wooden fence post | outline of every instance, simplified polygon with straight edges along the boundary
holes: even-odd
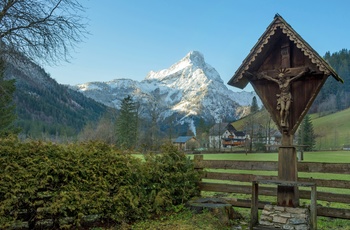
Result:
[[[252,184],[252,192],[251,209],[251,216],[250,229],[253,229],[254,227],[258,222],[258,195],[259,185],[257,181],[253,181]]]
[[[197,170],[203,170],[204,166],[203,168],[203,155],[194,155],[194,168]]]

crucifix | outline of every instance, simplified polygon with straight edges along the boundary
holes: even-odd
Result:
[[[295,80],[304,76],[305,74],[310,72],[310,69],[307,67],[303,68],[280,68],[279,70],[265,71],[259,73],[255,76],[259,79],[265,78],[266,79],[274,82],[278,84],[280,90],[279,94],[276,94],[277,100],[277,105],[276,109],[280,112],[280,125],[284,131],[285,130],[288,129],[289,125],[288,119],[290,107],[292,102],[291,83]]]
[[[293,136],[305,115],[315,99],[318,93],[329,76],[333,76],[337,81],[344,82],[327,62],[313,50],[311,46],[307,43],[302,38],[280,15],[276,14],[273,21],[268,27],[230,80],[228,84],[242,89],[249,83],[252,85],[258,95],[271,116],[282,135],[282,140],[278,152],[278,180],[288,181],[292,181],[296,182],[298,177],[297,168],[297,161],[295,145],[293,145]],[[295,207],[299,206],[299,201],[298,188],[295,186],[278,186],[277,191],[277,204],[281,206],[286,206]]]
[[[296,151],[294,146],[293,148],[293,136],[290,132],[289,125],[289,117],[291,106],[293,101],[292,88],[292,83],[297,80],[308,74],[311,74],[310,68],[305,66],[292,68],[290,66],[290,60],[291,60],[289,43],[281,45],[280,61],[281,59],[280,68],[277,69],[258,71],[254,73],[247,72],[257,80],[265,79],[278,85],[278,90],[276,94],[276,109],[275,113],[279,113],[280,118],[277,122],[282,131],[282,145],[279,150],[279,155],[278,180],[297,181],[297,172]],[[278,204],[282,206],[291,206],[295,207],[299,205],[299,201],[298,188],[294,187],[278,186]],[[286,168],[285,164],[290,164]]]

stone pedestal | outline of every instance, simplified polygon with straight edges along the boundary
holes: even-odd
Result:
[[[310,212],[308,208],[298,208],[286,207],[270,205],[265,205],[264,209],[262,212],[259,223],[260,226],[272,227],[275,228],[293,230],[307,230],[311,229],[310,226]]]

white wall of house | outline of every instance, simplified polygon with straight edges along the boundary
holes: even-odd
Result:
[[[222,148],[222,144],[221,140],[222,136],[209,136],[209,148],[212,148],[216,149],[220,148],[220,144]]]
[[[209,136],[209,148],[219,149],[220,148],[224,148],[224,146],[222,144],[222,138],[227,138],[231,135],[233,135],[233,138],[245,140],[245,139],[249,139],[249,135],[241,136],[235,136],[234,133],[232,133],[227,130],[220,136]]]

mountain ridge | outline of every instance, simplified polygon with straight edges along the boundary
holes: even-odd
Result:
[[[253,97],[256,96],[255,92],[234,92],[227,88],[216,69],[206,63],[203,55],[197,51],[191,51],[183,58],[168,68],[158,71],[150,71],[143,81],[137,81],[124,78],[116,79],[106,82],[90,82],[73,86],[72,88],[97,101],[106,105],[116,108],[120,108],[121,100],[129,95],[133,96],[134,100],[140,103],[142,117],[146,118],[151,111],[149,110],[150,104],[157,103],[158,122],[163,122],[168,120],[174,120],[178,123],[184,122],[190,124],[193,120],[193,116],[197,119],[203,119],[209,122],[219,122],[223,120],[235,120],[242,116],[246,110],[241,107],[247,107],[251,102]]]
[[[59,136],[63,136],[67,139],[76,137],[81,130],[90,122],[95,122],[110,109],[104,105],[86,97],[82,94],[58,83],[47,74],[45,70],[22,55],[19,54],[16,61],[7,60],[6,67],[4,73],[5,79],[15,79],[16,89],[14,95],[14,101],[16,105],[16,110],[17,118],[15,122],[16,126],[20,127],[21,131],[21,137],[26,138],[55,139]]]

